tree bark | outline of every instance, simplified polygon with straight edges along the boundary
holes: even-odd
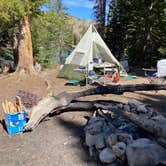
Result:
[[[20,33],[19,35],[18,52],[19,58],[18,65],[16,71],[17,72],[25,72],[30,74],[34,74],[35,72],[33,64],[33,56],[32,43],[30,27],[30,21],[29,14],[26,14],[22,20],[20,22],[19,29]],[[29,0],[25,0],[26,3],[29,3]]]
[[[106,37],[104,36],[105,34],[105,26],[106,10],[106,0],[95,0],[95,4],[93,10],[94,8],[94,13],[96,21],[98,25],[96,26],[98,26],[98,30],[102,37]]]
[[[133,85],[114,85],[100,86],[96,88],[89,89],[84,91],[72,93],[68,93],[64,92],[56,96],[47,97],[40,101],[37,106],[35,106],[30,110],[31,114],[30,118],[25,128],[25,130],[33,130],[39,123],[42,119],[43,119],[54,110],[67,107],[71,102],[73,100],[77,98],[90,95],[105,94],[122,94],[125,92],[143,91],[158,90],[166,90],[166,83],[165,85],[161,84],[137,84]]]
[[[12,46],[13,50],[14,62],[14,66],[17,67],[19,58],[18,51],[18,35],[15,33],[13,33],[12,36]]]

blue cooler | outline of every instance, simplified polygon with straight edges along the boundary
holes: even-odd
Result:
[[[26,112],[24,111],[22,112],[10,114],[6,114],[6,123],[7,129],[9,134],[15,134],[21,132],[23,132],[23,130],[26,124]]]

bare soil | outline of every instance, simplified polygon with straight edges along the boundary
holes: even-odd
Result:
[[[50,120],[42,122],[33,132],[30,132],[21,134],[17,134],[13,136],[8,135],[6,131],[3,127],[3,125],[0,125],[0,166],[66,166],[70,165],[75,166],[92,166],[101,165],[96,161],[89,157],[86,147],[82,145],[84,137],[83,132],[83,128],[86,123],[84,116],[88,116],[91,114],[88,112],[68,112],[51,118]],[[57,73],[57,69],[48,69],[43,71],[39,74],[33,77],[27,76],[19,77],[15,75],[8,75],[0,77],[0,103],[6,99],[10,100],[14,99],[17,90],[23,90],[38,95],[39,97],[43,97],[49,94],[57,94],[64,91],[79,91],[87,88],[85,87],[65,86],[66,80],[62,79],[56,78]],[[80,100],[111,100],[123,102],[127,102],[129,100],[134,98],[140,101],[153,107],[157,111],[161,112],[162,114],[166,116],[166,91],[153,91],[149,92],[144,92],[126,93],[123,95],[111,95],[103,96],[99,95],[84,97]],[[147,78],[140,77],[132,80],[121,80],[120,83],[125,84],[146,83],[148,82]],[[0,105],[0,116],[1,122],[5,118]]]

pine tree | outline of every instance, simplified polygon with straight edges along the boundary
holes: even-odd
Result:
[[[156,62],[160,57],[158,50],[163,43],[163,37],[165,34],[165,27],[162,20],[163,19],[165,3],[164,0],[154,0],[150,1],[142,0],[130,0],[128,3],[128,11],[129,15],[128,32],[127,30],[128,36],[129,47],[130,53],[129,51],[131,60],[137,64],[146,65],[150,66],[151,65],[156,64]]]
[[[99,32],[103,38],[105,34],[106,15],[106,4],[107,0],[92,0],[90,1],[94,1],[94,9],[93,7],[95,19],[98,27],[97,27]]]
[[[16,0],[8,1],[2,0],[0,3],[0,19],[2,23],[1,27],[9,31],[10,29],[12,30],[11,35],[13,39],[12,41],[15,64],[17,67],[16,71],[18,72],[22,72],[23,71],[32,74],[36,71],[34,71],[33,62],[33,58],[32,43],[31,39],[30,20],[30,15],[34,14],[39,10],[38,7],[42,4],[46,2],[47,1],[31,0]],[[5,26],[8,25],[7,27]]]
[[[165,4],[164,0],[154,0],[150,1],[142,0],[112,0],[110,2],[108,19],[107,32],[107,42],[114,54],[119,56],[123,51],[126,47],[128,49],[129,57],[133,65],[147,65],[149,66],[155,64],[157,60],[164,57],[165,53],[165,31],[166,33],[165,24],[165,18],[166,13],[164,12]]]
[[[109,9],[107,21],[107,28],[106,37],[106,41],[109,46],[114,54],[116,56],[120,58],[120,57],[124,50],[125,49],[127,48],[127,41],[126,43],[127,36],[126,32],[128,20],[128,15],[126,11],[126,1],[124,0],[111,0],[109,4]]]

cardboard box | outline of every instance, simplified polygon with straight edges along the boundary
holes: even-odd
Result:
[[[8,133],[12,135],[13,134],[20,133],[18,132],[23,132],[23,130],[26,124],[26,114],[24,110],[23,112],[6,114],[6,124]]]

